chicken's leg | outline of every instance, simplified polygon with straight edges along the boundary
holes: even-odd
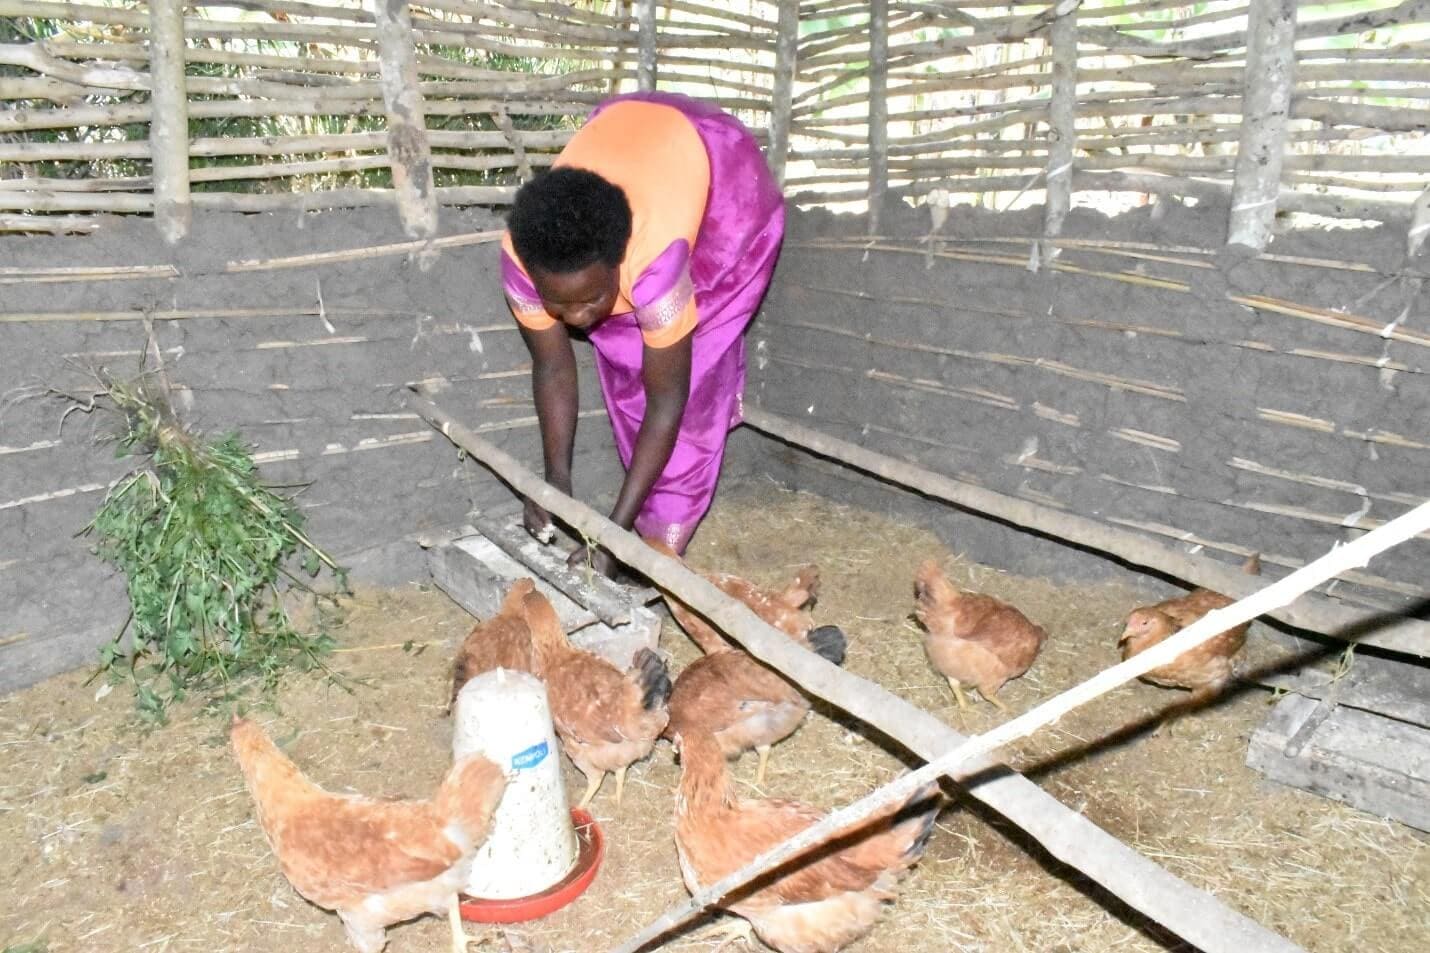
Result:
[[[455,892],[450,895],[448,906],[448,916],[452,934],[453,953],[466,953],[470,944],[480,942],[478,938],[473,938],[466,933],[463,927],[459,909],[457,894]]]
[[[623,800],[623,793],[625,778],[628,766],[623,766],[615,771],[616,785],[616,805],[618,809],[621,805]]]
[[[1012,714],[1011,709],[1003,702],[997,698],[996,694],[979,689],[980,693],[986,700],[994,705],[1005,713]]]
[[[606,773],[602,771],[599,771],[587,776],[588,782],[587,787],[578,805],[579,808],[583,809],[587,808],[603,782]]]
[[[710,953],[717,953],[733,943],[742,942],[747,946],[753,946],[751,924],[743,918],[735,917],[729,919],[706,936],[707,939],[719,939],[717,944]]]
[[[756,787],[762,787],[765,780],[767,767],[771,751],[771,745],[766,744],[755,748],[759,758],[756,779]]]
[[[949,676],[948,681],[954,693],[960,710],[966,710],[970,707],[961,689],[961,684],[955,679]]]

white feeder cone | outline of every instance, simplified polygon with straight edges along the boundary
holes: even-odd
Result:
[[[454,759],[478,752],[503,768],[509,778],[506,790],[494,817],[490,835],[475,857],[465,892],[474,898],[509,899],[537,894],[560,881],[575,866],[579,848],[560,773],[560,753],[554,732],[544,683],[525,672],[496,669],[471,678],[461,690],[455,704]]]

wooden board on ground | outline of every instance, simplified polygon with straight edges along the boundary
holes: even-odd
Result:
[[[594,612],[574,601],[524,563],[512,558],[503,548],[471,526],[433,539],[428,547],[428,567],[436,586],[480,621],[495,616],[514,579],[531,576],[538,590],[550,600],[573,645],[597,653],[622,669],[630,666],[633,654],[641,648],[657,649],[661,624],[661,615],[639,602],[627,602],[626,623],[612,626],[602,622]],[[630,600],[641,598],[650,590],[631,590]],[[606,580],[601,579],[613,589],[626,590]]]
[[[567,567],[565,550],[559,546],[538,542],[524,530],[519,512],[516,516],[473,511],[468,518],[477,531],[508,555],[576,603],[591,611],[602,622],[613,627],[629,624],[633,607],[646,604],[659,596],[654,589],[639,589],[618,584],[598,574],[589,574]]]
[[[1430,730],[1369,712],[1292,693],[1279,701],[1263,724],[1251,735],[1246,764],[1272,780],[1340,801],[1379,816],[1391,818],[1422,831],[1430,831]]]
[[[1262,684],[1316,699],[1323,699],[1332,695],[1340,705],[1376,713],[1430,729],[1430,666],[1389,658],[1358,655],[1349,671],[1338,679],[1326,672],[1311,668],[1256,679]]]

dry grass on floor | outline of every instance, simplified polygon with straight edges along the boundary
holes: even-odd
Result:
[[[305,903],[283,880],[257,826],[218,719],[186,708],[166,728],[144,734],[129,722],[129,699],[119,690],[98,701],[81,672],[0,700],[0,895],[0,949],[43,938],[51,951],[342,951],[348,949],[337,919]],[[1181,696],[1140,684],[1125,687],[1022,745],[1015,762],[1059,798],[1185,878],[1317,953],[1403,953],[1430,936],[1430,850],[1423,835],[1313,796],[1264,784],[1243,763],[1247,735],[1265,714],[1269,695],[1251,689],[1148,738],[1146,721]],[[966,562],[920,529],[806,495],[756,487],[726,494],[692,547],[691,562],[774,583],[809,561],[821,565],[824,585],[815,618],[843,626],[852,641],[847,665],[970,734],[993,725],[1000,714],[985,702],[959,713],[945,683],[928,668],[910,612],[912,570],[929,554],[942,558],[956,582],[1013,600],[1052,635],[1030,675],[1009,684],[1000,697],[1019,711],[1116,661],[1114,640],[1120,618],[1137,602],[1136,592],[1112,586],[1060,587]],[[319,783],[376,794],[426,794],[447,765],[451,726],[443,716],[451,651],[471,620],[439,592],[415,588],[360,593],[350,604],[336,665],[368,682],[350,694],[313,679],[293,679],[260,718]],[[928,854],[878,928],[854,953],[1074,953],[1177,949],[1099,902],[1031,854],[1019,835],[962,802],[943,814]],[[619,814],[604,789],[594,805],[610,844],[602,875],[580,902],[523,931],[544,951],[601,951],[683,896],[670,835],[671,797],[678,776],[667,745],[633,773]],[[829,806],[851,799],[903,769],[900,759],[847,720],[822,712],[775,750],[766,792]],[[391,953],[448,950],[446,924],[431,918],[389,931]],[[688,641],[669,623],[662,639],[678,668],[696,655]],[[665,950],[710,950],[705,926],[666,942]],[[732,769],[744,784],[754,776],[749,756]],[[581,778],[567,765],[568,788],[579,793]]]

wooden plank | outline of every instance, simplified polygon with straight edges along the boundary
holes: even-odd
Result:
[[[868,122],[870,149],[868,211],[869,235],[879,234],[879,222],[889,185],[888,152],[888,0],[871,0],[869,7],[869,87]]]
[[[1239,599],[1261,587],[1257,580],[1216,561],[1192,556],[1141,535],[1096,520],[1009,496],[860,447],[747,404],[743,423],[785,442],[910,489],[1075,544],[1107,553],[1134,565],[1150,568]],[[1308,593],[1291,604],[1267,614],[1289,624],[1360,644],[1430,658],[1430,624],[1412,617],[1388,615],[1378,610],[1360,610]]]
[[[657,86],[657,0],[637,0],[638,12],[638,49],[637,82],[639,91],[654,91]]]
[[[804,689],[865,721],[929,762],[953,753],[969,740],[927,712],[804,649],[678,561],[667,558],[583,504],[555,490],[517,460],[477,436],[424,396],[413,396],[409,404],[445,436],[470,453],[519,492],[534,499],[554,515],[598,539],[616,558],[640,571],[737,640],[753,656],[781,672]],[[1250,953],[1254,951],[1296,951],[1300,949],[1204,892],[1194,888],[1062,804],[1022,776],[989,757],[977,757],[949,770],[972,796],[993,808],[1041,844],[1053,857],[1073,867],[1123,901],[1209,953]]]
[[[587,574],[567,567],[565,549],[537,542],[524,530],[519,513],[513,518],[474,512],[468,517],[474,527],[501,550],[576,603],[591,611],[602,622],[611,626],[625,625],[631,621],[633,607],[649,601],[657,595],[653,590],[642,590],[620,585],[599,574]]]
[[[1228,244],[1247,246],[1261,252],[1268,245],[1278,202],[1294,81],[1296,28],[1296,0],[1250,0],[1247,48],[1247,64],[1240,135],[1232,192]]]
[[[437,232],[438,210],[430,144],[426,134],[424,97],[420,90],[415,42],[409,7],[406,0],[378,0],[375,4],[381,83],[387,121],[387,150],[398,211],[405,233],[412,239],[429,238]]]
[[[793,89],[797,60],[799,13],[797,0],[780,0],[776,38],[776,61],[771,105],[770,136],[767,154],[769,164],[777,182],[783,185],[789,146]]]
[[[1071,206],[1074,154],[1077,138],[1075,122],[1077,87],[1077,8],[1082,0],[1064,0],[1055,10],[1057,17],[1049,30],[1052,49],[1052,90],[1049,111],[1049,131],[1048,160],[1045,173],[1046,191],[1042,242],[1038,245],[1038,264],[1050,263],[1061,251],[1051,240],[1058,237]]]
[[[1320,715],[1321,702],[1293,693],[1277,704],[1264,724],[1253,733],[1248,747],[1247,764],[1271,780],[1343,802],[1382,817],[1389,817],[1423,831],[1430,831],[1430,730],[1350,707],[1338,706],[1313,727],[1309,722]],[[1294,741],[1300,746],[1297,755],[1287,755],[1287,748]]]
[[[1367,711],[1430,729],[1430,666],[1381,657],[1360,655],[1355,658],[1350,670],[1337,680],[1328,672],[1315,669],[1273,674],[1255,678],[1258,683],[1273,688],[1297,693],[1312,699],[1323,700],[1334,696],[1340,705]],[[1288,639],[1300,643],[1298,650],[1305,653],[1307,642],[1277,633],[1267,636],[1283,646]]]
[[[152,81],[150,134],[153,168],[153,211],[156,225],[165,242],[172,245],[188,234],[192,213],[188,156],[189,110],[185,72],[185,38],[182,0],[151,0],[149,12]]]

